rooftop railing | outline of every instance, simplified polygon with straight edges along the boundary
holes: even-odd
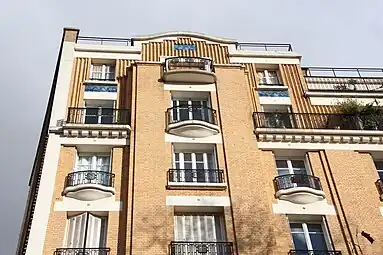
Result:
[[[291,44],[279,43],[237,43],[237,50],[242,50],[261,51],[285,51],[289,52],[293,51],[292,46]]]
[[[131,39],[127,38],[122,38],[102,37],[97,37],[83,36],[79,36],[77,40],[77,43],[87,44],[104,45],[112,45],[129,46],[133,46],[132,41]]]

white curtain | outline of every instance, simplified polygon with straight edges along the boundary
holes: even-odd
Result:
[[[69,248],[82,248],[84,244],[84,241],[86,229],[86,222],[87,214],[83,212],[83,214],[69,218],[67,224],[67,233],[66,246]],[[86,248],[97,248],[105,246],[106,232],[106,218],[102,217],[98,217],[91,214],[89,214],[87,233],[86,244]]]
[[[208,242],[225,241],[225,231],[223,221],[223,217],[219,215],[209,214],[197,214],[199,215],[191,214],[179,214],[174,216],[175,218],[174,222],[175,232],[175,241],[185,241]]]

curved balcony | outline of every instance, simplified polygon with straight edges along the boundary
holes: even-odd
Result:
[[[288,254],[289,255],[341,255],[341,251],[329,250],[290,250]]]
[[[197,138],[211,136],[219,133],[219,128],[217,124],[216,114],[216,110],[206,107],[179,106],[174,107],[167,109],[167,126],[166,131],[171,134],[186,137]]]
[[[110,248],[57,248],[55,252],[54,251],[54,255],[109,255],[110,253]]]
[[[80,200],[87,201],[91,201],[104,198],[109,197],[115,194],[114,183],[114,174],[104,171],[98,171],[89,170],[85,171],[76,171],[68,174],[65,181],[65,187],[63,193],[65,196],[74,198]]]
[[[214,72],[214,68],[212,60],[206,58],[194,57],[172,57],[166,59],[162,78],[166,82],[203,83],[214,83],[216,80],[216,76]]]
[[[321,184],[319,178],[314,176],[302,174],[289,174],[285,175],[278,176],[274,178],[274,184],[276,192],[275,196],[279,199],[288,201],[299,204],[307,204],[322,200],[326,197],[322,189]]]

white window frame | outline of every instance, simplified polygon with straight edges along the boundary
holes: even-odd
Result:
[[[276,161],[279,160],[287,161],[287,165],[289,172],[289,174],[294,174],[294,171],[291,160],[292,161],[295,160],[299,160],[304,162],[306,174],[309,175],[311,175],[311,172],[307,158],[307,157],[302,158],[298,157],[297,158],[287,157],[276,157],[275,160],[275,165],[276,163]],[[278,169],[277,164],[276,167],[277,176],[279,176],[278,173]]]
[[[99,64],[93,63],[92,65],[91,63],[90,77],[92,80],[93,76],[93,70],[94,66],[100,66],[102,67],[101,74],[101,80],[105,80],[107,76],[107,74],[111,74],[112,73],[114,74],[114,81],[116,77],[116,67],[115,65]],[[107,71],[107,67],[114,67],[114,72],[108,72]]]
[[[89,218],[92,216],[101,219],[101,225],[99,231],[100,236],[100,240],[99,247],[91,247],[87,244],[85,248],[104,248],[107,242],[108,219],[108,216],[101,216],[93,215],[93,214],[89,212]],[[63,247],[70,248],[84,248],[82,247],[72,247],[76,245],[68,245],[68,240],[70,233],[69,234],[71,221],[74,217],[81,217],[81,216],[85,217],[85,221],[84,224],[86,224],[86,217],[87,212],[82,212],[81,214],[70,216],[67,217],[66,221],[65,234],[63,240]],[[88,229],[89,231],[89,226],[91,223],[90,221],[88,224]],[[76,229],[72,229],[73,232]],[[85,231],[85,228],[84,230],[81,231]],[[88,236],[87,239],[89,238]]]
[[[270,70],[265,69],[257,71],[257,74],[259,85],[277,85],[281,85],[281,81],[280,76],[278,70]],[[275,72],[276,74],[278,83],[273,83],[270,76],[269,72]],[[259,77],[259,73],[263,73],[263,77],[265,78],[266,82],[267,83],[261,83],[261,77]]]
[[[210,108],[210,101],[207,97],[207,99],[195,98],[173,98],[172,96],[171,101],[171,107],[176,107],[180,105],[180,101],[187,101],[188,108],[189,107],[193,107],[193,102],[200,102],[201,106],[201,109],[203,109],[204,105],[203,107],[204,102],[206,102],[206,107],[209,108]],[[193,120],[193,111],[188,110],[190,111],[188,112],[189,116],[189,120]],[[177,110],[177,120],[180,120],[180,110]],[[204,116],[205,112],[202,110],[201,111],[202,119],[206,119],[206,116]],[[209,120],[213,117],[212,116],[207,116]],[[174,119],[173,112],[172,110],[172,119]],[[209,111],[208,114],[209,115]]]
[[[111,109],[116,110],[116,100],[101,100],[104,101],[102,104],[99,100],[87,100],[85,103],[86,106],[84,112],[82,117],[83,119],[83,123],[85,123],[86,119],[87,115],[88,116],[86,112],[87,110],[86,108],[96,108],[98,109],[97,118],[98,116],[97,123],[98,124],[102,124],[102,117],[105,115],[102,115],[102,109]],[[112,105],[111,107],[106,107],[101,104],[107,105],[105,102],[109,102],[113,104]],[[113,116],[113,121],[115,121],[116,114],[115,113],[111,116]]]
[[[323,219],[321,220],[323,221],[302,221],[296,220],[290,221],[289,219],[289,225],[291,240],[293,246],[295,249],[294,244],[293,237],[291,229],[290,224],[301,224],[302,226],[303,232],[305,239],[307,247],[307,250],[313,250],[311,241],[307,225],[310,224],[314,224],[321,225],[321,227],[325,241],[327,250],[332,250],[333,246],[331,240],[329,231]]]
[[[73,170],[74,172],[78,171],[80,164],[80,157],[91,157],[91,169],[89,170],[96,170],[97,168],[97,161],[99,157],[109,157],[109,174],[112,170],[112,155],[107,153],[77,153],[76,161],[75,163],[75,167]]]
[[[175,213],[174,217],[174,237],[175,241],[198,242],[225,242],[227,237],[226,236],[226,231],[225,224],[224,215],[219,213]],[[199,237],[194,237],[194,231],[190,231],[191,235],[190,240],[186,240],[186,217],[190,217],[190,223],[191,223],[189,227],[194,228],[193,220],[196,220],[196,217],[204,217],[203,219],[205,222],[205,226],[207,226],[207,217],[212,217],[212,225],[214,228],[214,235],[209,237],[210,240],[202,240],[201,235],[202,237],[202,231],[200,220],[197,220],[198,236]],[[178,231],[180,229],[184,230],[183,231],[181,240],[178,240],[179,235]],[[181,217],[182,225],[184,226],[179,227],[178,224],[177,217]],[[217,222],[219,227],[217,230]]]
[[[379,173],[382,173],[383,176],[383,168],[381,169],[378,168],[376,164],[376,163],[380,162],[379,163],[383,164],[383,160],[376,160],[375,159],[374,164],[375,165],[379,179],[380,177]]]

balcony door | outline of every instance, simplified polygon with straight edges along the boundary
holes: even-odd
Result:
[[[108,155],[78,155],[77,165],[74,170],[75,172],[79,172],[73,177],[72,181],[75,182],[72,184],[99,184],[109,186],[111,181],[109,173],[111,169],[110,156]]]
[[[174,152],[174,162],[173,166],[176,170],[173,176],[175,182],[187,182],[210,183],[215,183],[219,182],[219,174],[216,168],[215,156],[213,152]]]
[[[68,218],[67,224],[66,239],[66,248],[104,248],[106,245],[106,241],[107,217],[101,217],[94,215],[90,213],[84,213],[79,215]],[[75,253],[73,254],[83,254],[81,253]],[[93,254],[99,254],[98,252]]]
[[[195,99],[183,100],[173,99],[172,102],[173,111],[172,113],[173,117],[173,121],[198,120],[210,122],[212,118],[211,113],[209,110],[209,105],[208,100],[199,100]]]
[[[263,105],[264,115],[264,121],[263,126],[267,128],[291,128],[295,126],[295,121],[292,112],[291,107],[284,105]]]
[[[115,103],[115,101],[109,100],[87,100],[85,104],[86,105],[84,117],[85,118],[84,123],[87,124],[112,124],[114,123],[116,118],[115,114],[116,110],[114,109]]]
[[[282,159],[277,159],[276,162],[277,172],[278,176],[282,176],[279,180],[280,185],[286,185],[286,187],[310,187],[310,183],[311,179],[307,178],[308,172],[308,168],[306,165],[306,161],[302,159],[302,160],[296,159],[298,160]],[[283,178],[284,175],[287,178]]]
[[[328,246],[327,244],[326,237],[324,229],[320,223],[309,223],[295,222],[290,224],[290,228],[293,244],[295,250],[302,251],[298,254],[316,255],[320,255],[324,254],[323,252],[328,250]],[[307,254],[302,252],[307,251]]]
[[[90,78],[94,80],[107,80],[111,81],[115,80],[115,67],[114,65],[96,64],[92,64],[91,67],[91,76]]]

